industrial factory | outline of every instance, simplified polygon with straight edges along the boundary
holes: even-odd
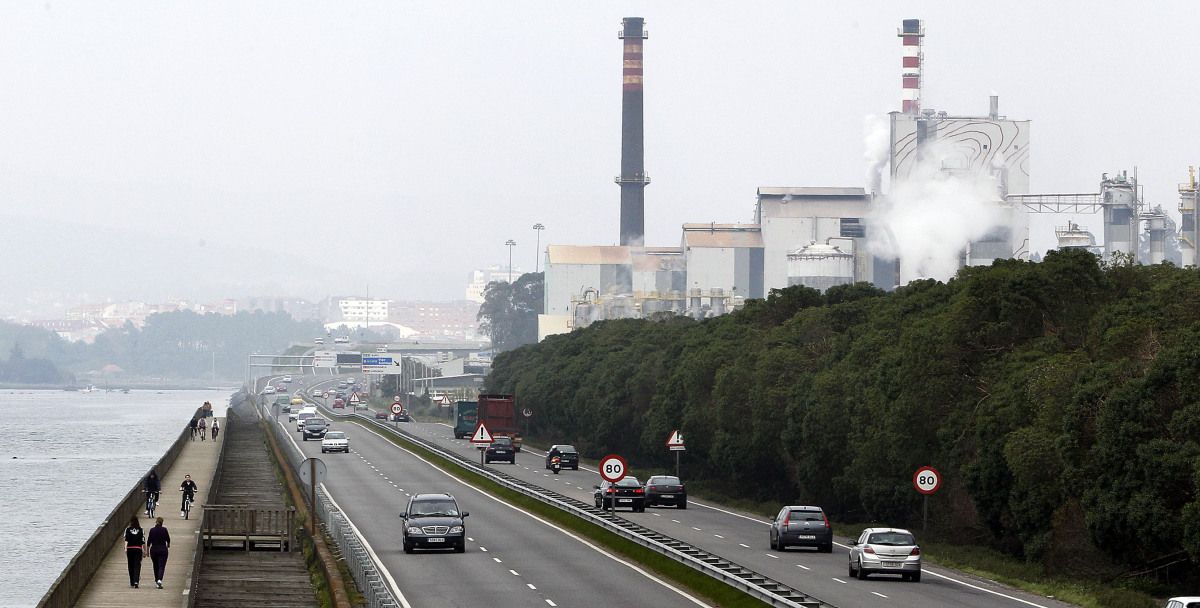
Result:
[[[656,247],[644,246],[644,199],[649,179],[644,164],[643,103],[643,47],[648,37],[641,17],[622,21],[622,133],[620,175],[615,179],[620,189],[620,246],[549,245],[545,251],[545,313],[539,316],[539,338],[583,327],[597,320],[682,315],[699,319],[736,310],[748,299],[766,297],[772,290],[800,284],[822,291],[837,285],[866,281],[889,291],[914,279],[938,275],[932,260],[911,253],[904,231],[888,214],[911,200],[946,195],[954,205],[975,205],[973,215],[985,218],[968,239],[949,243],[951,268],[989,264],[998,259],[1030,259],[1030,214],[1095,214],[1103,229],[1100,241],[1085,227],[1071,221],[1055,230],[1059,248],[1085,248],[1103,257],[1150,263],[1196,264],[1197,222],[1197,182],[1194,170],[1179,188],[1181,227],[1160,208],[1144,204],[1135,173],[1102,174],[1096,192],[1030,193],[1031,122],[1001,116],[998,96],[991,96],[985,116],[956,115],[923,107],[921,97],[924,25],[919,19],[904,20],[896,33],[902,44],[900,110],[889,113],[886,155],[881,153],[878,174],[863,187],[758,187],[751,223],[684,223],[677,245]],[[936,240],[936,236],[919,232],[921,241]]]

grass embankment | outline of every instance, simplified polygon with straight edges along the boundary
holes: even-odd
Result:
[[[424,448],[392,434],[386,434],[387,439],[397,445],[443,466],[464,482],[551,522],[583,538],[641,566],[693,594],[723,608],[760,607],[768,605],[753,597],[670,558],[666,557],[577,517],[509,489],[467,469],[462,469],[448,460]],[[354,418],[349,420],[370,429]]]

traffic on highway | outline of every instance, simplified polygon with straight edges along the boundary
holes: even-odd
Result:
[[[650,596],[656,605],[705,605],[704,601],[532,514],[477,489],[458,478],[451,464],[430,462],[386,437],[396,422],[375,425],[373,411],[361,413],[362,425],[345,419],[346,409],[334,410],[330,399],[308,398],[351,447],[343,454],[327,454],[327,488],[359,529],[399,588],[410,600],[436,594],[450,605],[471,605],[485,601],[528,605],[531,598],[547,605],[578,605],[583,597],[616,598],[613,605],[643,605]],[[572,453],[571,466],[554,473],[549,467],[552,453],[526,445],[518,453],[503,435],[502,452],[465,434],[452,423],[408,421],[398,426],[407,433],[478,462],[482,456],[487,466],[550,491],[606,508],[616,508],[618,516],[741,565],[804,592],[828,606],[1023,606],[1057,608],[1068,605],[923,562],[917,532],[883,526],[866,529],[856,538],[838,538],[818,505],[782,505],[773,520],[686,495],[686,480],[662,470],[642,481],[629,474],[607,480],[568,443],[556,444],[554,456]],[[347,382],[342,377],[322,377],[299,392],[307,397]],[[413,512],[414,496],[453,506],[433,511],[433,520]],[[297,447],[307,455],[321,457],[320,445],[299,441],[301,434],[293,431]]]

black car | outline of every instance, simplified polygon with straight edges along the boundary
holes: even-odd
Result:
[[[410,498],[406,511],[400,514],[400,518],[404,520],[403,539],[403,549],[405,553],[412,553],[415,548],[432,549],[440,549],[449,548],[460,554],[465,551],[465,526],[464,519],[470,513],[460,511],[455,498],[449,494],[415,494]]]
[[[637,477],[628,476],[613,484],[605,480],[598,486],[594,486],[594,502],[596,507],[607,509],[613,506],[614,497],[616,507],[628,507],[637,512],[645,512],[645,491]]]
[[[496,438],[486,449],[484,457],[485,463],[489,463],[494,460],[505,461],[515,465],[516,452],[513,445],[511,438],[503,436]]]
[[[579,456],[575,446],[558,444],[551,446],[551,450],[557,448],[560,454],[560,465],[562,469],[566,469],[579,470]],[[551,457],[548,450],[545,460],[545,468],[550,470],[550,461]]]
[[[685,486],[679,478],[674,476],[651,476],[647,481],[645,487],[645,500],[647,505],[652,506],[659,504],[673,505],[680,509],[687,509],[687,492]]]
[[[411,422],[412,420],[411,416],[407,410],[403,410],[399,413],[392,415],[392,420],[398,422]]]
[[[816,506],[785,506],[779,512],[769,528],[771,549],[783,551],[790,546],[809,546],[816,547],[818,552],[831,553],[833,544],[832,528],[822,509]]]
[[[323,418],[317,417],[311,417],[306,420],[303,429],[303,440],[306,441],[311,438],[316,439],[323,439],[329,427],[328,421]]]

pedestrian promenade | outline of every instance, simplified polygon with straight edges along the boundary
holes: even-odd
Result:
[[[164,589],[160,590],[155,587],[152,562],[148,556],[143,560],[139,588],[135,589],[130,586],[123,538],[114,545],[100,568],[88,583],[75,606],[102,608],[136,606],[143,608],[186,606],[195,552],[204,504],[209,503],[209,489],[217,464],[220,446],[225,437],[221,433],[217,441],[188,441],[170,471],[158,471],[162,482],[162,491],[156,516],[162,517],[171,537],[171,545],[164,578]],[[189,520],[180,518],[181,495],[178,490],[186,474],[190,474],[198,489]],[[154,520],[147,520],[143,511],[138,518],[147,534],[154,524]],[[223,428],[225,422],[224,418],[218,418]]]

